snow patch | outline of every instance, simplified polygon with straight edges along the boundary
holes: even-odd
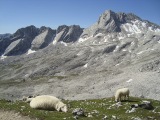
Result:
[[[63,31],[62,31],[56,35],[54,40],[53,41],[53,45],[57,45],[56,44],[59,40],[63,34],[65,32]]]
[[[133,79],[130,79],[125,82],[129,82],[128,83],[133,81]]]
[[[155,32],[160,32],[160,29],[156,28],[158,29],[155,29]]]
[[[8,57],[3,55],[1,56],[1,60],[3,60]]]
[[[145,22],[142,22],[142,26],[145,27],[147,26]]]
[[[128,51],[125,49],[121,50],[124,51]]]
[[[119,66],[121,64],[117,64],[114,66]]]
[[[91,38],[92,37],[94,36],[90,36],[90,37],[83,38],[79,38],[78,42],[81,43]]]
[[[117,52],[119,50],[120,46],[116,46],[115,50],[112,52]]]
[[[27,53],[27,55],[31,54],[37,51],[29,49]]]
[[[153,29],[153,27],[149,27],[147,28],[151,31],[155,31]]]
[[[96,37],[104,35],[101,33],[99,33],[94,36]]]
[[[53,42],[53,44],[54,46],[57,42],[55,39]]]
[[[131,23],[122,24],[121,26],[126,32],[133,33],[140,33],[145,32],[143,31],[149,29],[147,28],[147,24],[146,23],[139,20],[134,20],[136,21],[131,21]]]
[[[132,33],[141,33],[141,31],[137,25],[136,24],[137,22],[136,21],[132,21],[133,24],[127,23],[120,26],[127,32]]]
[[[118,66],[123,63],[121,62],[117,64],[114,66]]]
[[[87,68],[88,67],[88,63],[83,66],[85,68]]]
[[[67,43],[66,43],[62,41],[60,43],[64,45],[64,46],[68,46]]]

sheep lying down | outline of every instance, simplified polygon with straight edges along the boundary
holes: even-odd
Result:
[[[53,96],[47,95],[40,95],[42,96],[38,96],[34,98],[33,97],[30,103],[30,107],[36,109],[51,110],[55,110],[65,112],[67,112],[67,108],[66,104],[65,104],[62,102],[57,98]]]

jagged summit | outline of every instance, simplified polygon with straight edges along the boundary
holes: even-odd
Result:
[[[114,21],[122,24],[130,21],[131,20],[141,20],[141,18],[132,13],[129,13],[127,14],[123,12],[115,13],[114,11],[110,10],[106,10],[99,18],[98,23],[105,21],[107,23],[103,25],[106,26],[104,25],[108,25],[106,24],[112,21],[110,20],[114,20]]]
[[[28,27],[18,29],[13,35],[13,36],[18,38],[19,36],[19,38],[26,37],[33,37],[37,35],[39,31],[38,28],[37,28],[33,25],[29,25],[31,26],[26,26]]]
[[[83,30],[79,25],[73,25],[69,26],[65,25],[62,25],[58,27],[57,30],[57,34],[55,39],[53,40],[57,42],[59,41],[60,43],[60,41],[68,43],[70,42],[74,42],[78,40],[79,36],[82,34]]]
[[[63,25],[59,26],[56,30],[54,30],[48,27],[42,26],[41,28],[37,28],[33,25],[23,28],[19,29],[12,35],[6,38],[1,37],[0,44],[0,52],[1,56],[2,54],[6,56],[17,55],[23,54],[27,52],[27,50],[37,50],[35,51],[42,49],[46,47],[51,43],[55,44],[59,42],[71,43],[74,42],[83,42],[90,39],[92,42],[94,38],[96,42],[97,41],[106,41],[106,39],[99,39],[95,38],[98,36],[105,37],[109,34],[114,34],[115,37],[112,37],[112,39],[119,39],[126,38],[133,35],[134,34],[140,34],[140,33],[144,34],[152,32],[156,34],[156,35],[159,34],[160,30],[160,26],[159,26],[148,21],[144,20],[137,16],[132,13],[125,13],[121,12],[117,13],[111,10],[107,10],[103,13],[102,13],[96,23],[89,27],[85,29],[82,28],[78,25],[70,25],[72,26]]]
[[[81,36],[81,38],[85,38],[86,39],[88,37],[95,36],[99,33],[105,34],[112,33],[120,32],[124,32],[132,34],[136,33],[152,31],[153,32],[158,32],[160,30],[160,26],[154,24],[145,20],[143,20],[139,17],[132,13],[127,13],[127,14],[122,12],[116,13],[110,10],[106,10],[103,14],[101,14],[97,22],[88,28],[84,29],[84,31]]]
[[[97,22],[97,25],[98,29],[105,29],[107,33],[108,32],[120,32],[120,28],[117,26],[119,26],[118,23],[119,25],[116,13],[112,12],[114,11],[109,10],[107,11],[106,11],[102,14]]]

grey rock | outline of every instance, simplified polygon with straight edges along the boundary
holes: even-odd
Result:
[[[32,25],[30,26],[28,26],[24,28],[18,29],[13,35],[14,38],[11,39],[13,39],[18,38],[16,39],[21,38],[29,38],[33,39],[37,34],[38,36],[39,30],[39,29]]]
[[[120,13],[116,13],[110,10],[105,11],[102,15],[101,15],[96,23],[88,28],[84,29],[84,31],[82,35],[80,36],[83,37],[89,36],[93,35],[93,36],[99,33],[106,33],[117,32],[121,32],[121,30],[120,25],[127,22],[131,22],[131,20],[135,20],[136,19],[140,20],[140,18],[139,17],[135,15],[130,13],[131,14]]]
[[[149,110],[153,110],[154,108],[150,101],[145,102],[147,101],[143,101],[142,103],[138,105],[139,107]]]
[[[0,41],[0,55],[2,55],[6,49],[10,44],[12,41],[11,42],[10,38],[1,38]]]
[[[49,45],[53,40],[55,36],[56,32],[56,30],[53,30],[50,28],[41,27],[40,30],[40,34],[36,36],[34,40],[32,41],[31,45],[31,49],[34,50],[42,49]]]
[[[55,41],[61,42],[59,41],[67,42],[65,43],[73,42],[77,41],[81,34],[82,34],[83,30],[79,25],[73,25],[69,26],[64,25],[60,26],[57,28],[56,34],[56,37]]]
[[[19,55],[24,53],[31,47],[31,43],[32,41],[38,33],[40,31],[34,26],[29,26],[25,28],[22,28],[16,31],[11,38],[10,41],[12,41],[6,49],[4,53],[4,55],[8,56],[15,55]]]
[[[9,33],[5,33],[7,34],[0,34],[0,39],[9,38],[11,37],[11,34]]]
[[[136,112],[136,108],[134,106],[131,110],[127,110],[126,113],[131,113]]]
[[[81,108],[77,108],[73,110],[72,113],[73,115],[78,116],[85,116],[84,110]]]
[[[138,108],[140,106],[138,104],[135,104],[131,105],[131,108]]]
[[[107,120],[108,118],[108,116],[106,115],[101,119],[103,120]]]
[[[142,65],[140,69],[141,72],[154,71],[155,71],[159,70],[160,66],[160,61],[159,60],[156,60],[152,61],[148,63]]]

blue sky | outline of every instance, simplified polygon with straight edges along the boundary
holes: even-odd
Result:
[[[106,10],[112,10],[116,12],[134,13],[135,14],[143,19],[148,20],[157,24],[160,25],[160,0],[0,0],[0,34],[7,33],[12,33],[16,32],[17,29],[31,25],[35,25],[37,27],[46,26],[55,29],[59,26],[64,24],[68,25],[72,25],[75,24],[85,28],[91,25],[96,22],[101,14]]]

